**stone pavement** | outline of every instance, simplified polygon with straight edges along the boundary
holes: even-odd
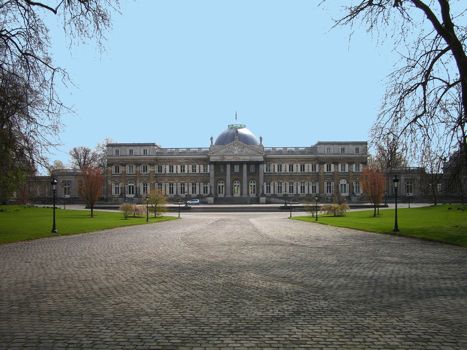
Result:
[[[392,349],[467,349],[467,249],[431,242],[362,232],[288,220],[285,213],[239,214],[185,214],[181,220],[73,236],[52,238],[0,246],[0,349],[92,349],[233,348]]]

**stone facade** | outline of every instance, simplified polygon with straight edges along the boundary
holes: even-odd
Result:
[[[288,197],[301,198],[318,195],[321,201],[332,201],[339,195],[351,201],[358,200],[361,193],[360,175],[367,162],[367,142],[362,141],[348,142],[321,142],[309,147],[264,147],[261,138],[258,142],[256,138],[244,125],[230,125],[208,148],[163,148],[154,143],[112,143],[107,145],[107,158],[106,181],[104,193],[108,199],[119,200],[136,200],[145,198],[149,191],[156,188],[161,190],[171,199],[199,198],[210,203],[264,203]]]

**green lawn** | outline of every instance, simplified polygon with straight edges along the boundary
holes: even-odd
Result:
[[[407,209],[409,208],[398,209],[398,213],[399,235],[434,240],[467,247],[467,207],[455,205],[442,205],[436,206]],[[393,233],[394,219],[394,210],[381,210],[379,216],[373,218],[373,210],[361,211],[348,212],[345,217],[319,216],[318,223],[342,227],[352,228],[366,231],[382,233]],[[314,222],[315,219],[310,216],[294,217],[293,219]]]
[[[46,237],[53,236],[51,232],[52,226],[52,208],[46,208],[15,206],[0,206],[0,244]],[[65,235],[95,231],[125,226],[146,224],[146,217],[132,217],[125,220],[120,212],[108,212],[94,211],[94,218],[90,218],[90,211],[84,211],[56,209],[56,225],[60,235]],[[174,220],[176,217],[166,217],[150,218],[150,223],[170,220]]]

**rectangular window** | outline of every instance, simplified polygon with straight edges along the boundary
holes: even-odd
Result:
[[[270,173],[271,171],[271,164],[269,163],[267,163],[265,167],[265,171],[266,173]]]
[[[120,169],[119,165],[115,165],[113,168],[113,172],[114,174],[118,174],[120,173]]]
[[[163,173],[163,166],[162,165],[158,165],[157,168],[157,172],[159,173]]]
[[[360,172],[361,170],[360,164],[359,163],[355,163],[357,164],[354,164],[354,172]]]
[[[148,149],[143,149],[143,155],[146,156],[148,155]]]
[[[148,166],[146,165],[142,165],[141,170],[142,168],[142,173],[145,174],[149,173],[148,172]]]
[[[134,166],[132,165],[128,165],[127,171],[128,169],[128,174],[133,174],[134,172]]]
[[[203,194],[207,195],[208,193],[209,195],[209,185],[208,183],[204,183],[203,186]]]
[[[174,166],[173,165],[169,165],[169,173],[174,173]],[[170,190],[169,191],[170,193]]]
[[[147,195],[148,193],[148,185],[147,183],[143,183],[143,187],[142,189],[143,195]]]
[[[333,193],[332,182],[328,182],[324,183],[326,184],[326,194],[331,194]]]
[[[172,195],[174,194],[174,183],[169,183],[169,194]]]
[[[71,180],[64,180],[63,183],[63,195],[67,197],[69,197],[71,193]]]
[[[115,149],[115,156],[119,156],[120,154],[120,150],[119,149]]]
[[[346,172],[346,164],[340,164],[340,172]]]
[[[353,185],[353,191],[355,194],[359,194],[361,193],[360,190],[360,183],[358,182],[354,182]]]
[[[408,195],[412,195],[413,193],[413,184],[412,180],[406,180],[406,194]]]
[[[254,173],[255,171],[255,164],[250,164],[250,173]]]
[[[332,172],[332,164],[328,163],[325,165],[325,168],[326,172]]]
[[[134,153],[133,149],[129,149],[129,155],[132,156],[134,155]]]
[[[135,185],[131,183],[129,184],[128,185],[128,195],[134,195],[135,193]]]
[[[280,172],[278,173],[282,172],[282,164],[278,164],[277,167],[277,172]]]
[[[192,164],[191,168],[191,172],[194,173],[198,172],[197,171],[197,167],[196,164]]]
[[[311,168],[312,170],[312,172],[317,172],[318,171],[317,168],[317,164],[312,164]]]
[[[114,196],[115,195],[120,195],[120,185],[117,183],[115,183],[113,187]]]
[[[234,166],[234,172],[237,173],[239,172],[239,166],[240,165],[236,164]]]
[[[360,148],[359,147],[355,147],[355,154],[359,154],[360,152]]]
[[[327,147],[326,149],[326,153],[329,154],[331,153],[331,147]]]
[[[288,193],[293,194],[294,192],[294,184],[293,182],[289,182],[288,191]]]
[[[162,192],[163,184],[162,183],[158,183],[157,186],[158,190]]]
[[[180,186],[180,194],[183,195],[186,193],[185,183],[181,183]]]
[[[293,166],[293,164],[289,164],[288,167],[288,172],[293,172],[294,171]]]
[[[345,147],[341,147],[340,152],[341,150],[341,154],[345,154]]]
[[[196,183],[191,183],[191,194],[197,194],[196,187]]]
[[[318,192],[317,189],[317,183],[313,182],[311,185],[311,192],[312,194],[316,194]]]
[[[278,194],[282,194],[282,182],[278,182],[277,185],[277,192]]]
[[[306,192],[305,183],[306,182],[301,182],[300,185],[300,193],[303,194]]]
[[[180,165],[180,173],[185,173],[186,171],[186,166],[184,165]]]
[[[204,173],[207,173],[208,171],[208,165],[207,164],[203,164],[203,168],[202,168]]]
[[[266,184],[266,194],[270,194],[271,192],[271,184],[272,183],[268,182]]]
[[[300,172],[305,172],[305,164],[300,164]]]

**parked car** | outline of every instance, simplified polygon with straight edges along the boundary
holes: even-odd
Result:
[[[186,203],[187,205],[200,204],[200,200],[198,199],[190,199],[192,200],[188,200]]]

